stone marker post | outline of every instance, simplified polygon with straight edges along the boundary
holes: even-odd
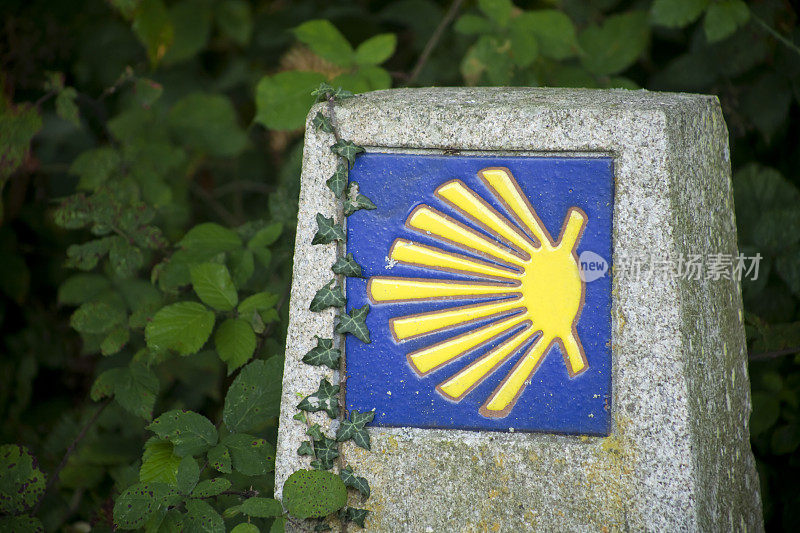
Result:
[[[343,387],[347,410],[376,411],[368,427],[372,451],[345,443],[341,458],[371,484],[372,496],[362,504],[353,494],[354,505],[371,509],[366,529],[378,531],[613,531],[757,531],[763,529],[758,480],[749,443],[750,396],[739,279],[750,266],[737,252],[727,130],[716,97],[626,90],[442,89],[383,90],[346,100],[336,106],[338,134],[366,148],[349,175],[377,207],[348,217],[346,249],[363,268],[363,278],[346,278],[347,311],[368,306],[369,345],[348,334],[343,348],[347,379],[323,366],[307,366],[300,361],[320,337],[332,338],[337,313],[308,311],[316,291],[330,280],[337,245],[312,246],[317,213],[336,218],[341,208],[325,183],[337,167],[329,148],[334,137],[309,125],[321,105],[311,111],[306,134],[277,458],[276,496],[293,470],[308,468],[309,458],[297,455],[307,427],[292,418],[300,399],[316,391],[322,376]],[[331,423],[321,411],[310,416],[326,429]]]

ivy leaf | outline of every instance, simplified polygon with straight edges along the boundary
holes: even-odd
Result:
[[[354,96],[352,92],[345,90],[341,87],[334,87],[326,82],[322,82],[316,89],[311,92],[311,96],[314,96],[316,102],[324,101],[332,98],[335,100],[350,98]]]
[[[217,330],[215,334],[215,345],[221,360],[227,364],[228,370],[228,375],[248,361],[253,354],[257,343],[256,336],[253,329],[248,321],[240,318],[235,319],[231,318],[222,323]]]
[[[325,116],[322,112],[318,112],[312,120],[312,125],[318,130],[328,133],[333,133],[333,127],[331,122],[329,118]]]
[[[362,307],[352,309],[349,314],[343,314],[339,317],[339,321],[335,328],[335,332],[342,334],[350,333],[363,342],[369,344],[371,341],[369,331],[366,324],[366,318],[370,310],[368,303]]]
[[[334,279],[317,291],[310,305],[310,310],[314,312],[319,312],[331,307],[340,308],[346,306],[346,299],[342,287],[338,285]]]
[[[240,510],[243,514],[253,517],[266,518],[280,516],[283,512],[282,504],[275,499],[259,497],[251,497],[241,503]]]
[[[13,444],[0,445],[0,513],[7,514],[18,514],[33,508],[44,495],[46,477],[37,465],[37,461],[27,448]]]
[[[332,267],[332,271],[336,274],[348,277],[363,277],[361,266],[355,261],[352,253],[347,253],[346,256],[338,258]]]
[[[363,529],[365,526],[365,521],[370,512],[369,510],[348,507],[342,512],[340,512],[340,517],[345,521],[349,521],[354,523]]]
[[[298,470],[291,474],[284,485],[283,502],[290,514],[300,519],[324,517],[344,507],[347,499],[347,490],[340,477],[329,472],[314,470]]]
[[[142,459],[142,464],[139,470],[139,481],[145,483],[155,482],[164,483],[175,486],[177,483],[177,474],[182,459],[173,453],[174,446],[168,441],[152,437],[145,444]]]
[[[331,150],[336,154],[347,160],[349,167],[352,167],[355,161],[357,154],[365,152],[364,148],[355,144],[351,141],[343,140],[338,140],[335,144],[331,146]]]
[[[364,498],[368,498],[370,495],[370,488],[366,479],[355,475],[354,471],[351,466],[347,466],[338,473],[346,486],[354,488],[363,494]]]
[[[188,494],[192,492],[199,479],[200,470],[199,466],[194,458],[190,456],[184,456],[181,460],[179,464],[176,476],[177,490],[183,494]]]
[[[154,420],[147,428],[163,439],[169,440],[174,446],[174,453],[178,456],[196,455],[205,452],[217,444],[218,436],[216,428],[206,417],[192,411],[176,410],[166,412]]]
[[[198,296],[203,302],[217,310],[224,311],[232,310],[238,302],[238,295],[226,265],[214,263],[204,263],[191,267],[190,272],[193,287]]]
[[[312,244],[328,244],[335,241],[345,242],[345,236],[343,228],[339,225],[334,223],[333,217],[329,218],[324,217],[321,213],[317,213],[316,218],[318,229],[312,240]]]
[[[348,187],[345,201],[344,202],[344,213],[346,217],[361,209],[373,210],[377,207],[369,198],[359,192],[358,182],[351,182]]]
[[[370,437],[364,426],[374,418],[374,411],[361,413],[355,410],[350,412],[350,420],[343,420],[340,425],[337,431],[336,440],[340,442],[351,439],[359,446],[370,451]]]
[[[654,23],[660,25],[673,28],[681,28],[690,24],[699,18],[708,5],[710,0],[655,0],[651,8],[651,16]]]
[[[313,445],[311,441],[303,441],[297,451],[297,454],[301,456],[314,456],[314,450]]]
[[[224,438],[223,443],[230,451],[233,467],[239,472],[248,476],[258,476],[265,475],[274,469],[275,457],[275,451],[272,445],[262,438],[258,438],[251,435],[240,433],[236,433]]]
[[[317,341],[317,346],[304,355],[302,361],[307,364],[317,366],[324,365],[334,370],[339,369],[341,353],[340,350],[333,348],[333,340],[316,337]]]
[[[222,516],[209,504],[203,500],[195,499],[190,499],[186,501],[186,508],[187,512],[184,521],[184,528],[186,531],[216,533],[224,533],[225,527]]]
[[[350,418],[351,422],[361,428],[374,419],[375,412],[373,409],[372,411],[360,412],[356,410],[352,410],[350,413]]]
[[[155,352],[161,352],[172,349],[181,355],[188,355],[198,352],[210,336],[215,320],[214,313],[201,304],[194,302],[179,302],[163,308],[156,313],[145,329],[145,337],[148,347]]]
[[[210,449],[207,454],[207,457],[210,465],[217,470],[223,473],[230,474],[232,471],[232,462],[230,452],[226,446],[222,444],[218,444]]]
[[[328,438],[323,435],[321,439],[314,441],[314,450],[315,460],[311,462],[311,466],[316,469],[323,470],[329,470],[333,468],[335,459],[339,457],[338,447],[336,441]]]
[[[258,429],[267,423],[268,419],[278,415],[280,403],[283,361],[281,357],[275,356],[267,360],[255,360],[245,366],[230,386],[226,395],[223,412],[223,419],[226,425],[231,431],[238,432]]]
[[[353,50],[350,44],[337,28],[330,21],[323,19],[309,20],[294,28],[293,32],[299,41],[307,45],[314,52],[321,57],[343,67],[350,67],[353,63]]]
[[[340,164],[334,173],[326,182],[326,184],[331,191],[338,197],[344,192],[348,182],[348,167],[344,165]]]
[[[324,439],[325,437],[324,433],[323,433],[319,424],[315,423],[308,428],[305,433],[309,436],[315,441]]]
[[[231,482],[227,479],[223,477],[218,477],[199,482],[191,492],[191,496],[195,498],[206,498],[218,495],[229,489],[231,486]]]
[[[337,385],[333,385],[326,379],[322,377],[318,390],[305,398],[298,404],[297,408],[305,411],[314,412],[325,410],[332,419],[336,418],[338,414],[338,396],[340,387]]]
[[[152,419],[152,411],[159,388],[158,379],[150,369],[140,363],[132,362],[129,366],[107,370],[99,375],[92,387],[90,395],[93,401],[98,401],[103,398],[113,396],[119,405],[132,414],[148,420]]]

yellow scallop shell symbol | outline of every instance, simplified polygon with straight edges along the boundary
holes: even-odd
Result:
[[[503,417],[508,415],[531,377],[554,344],[559,344],[568,373],[572,377],[588,369],[586,357],[575,328],[584,302],[585,284],[580,275],[576,249],[588,218],[580,208],[568,209],[559,238],[554,241],[508,169],[491,167],[477,173],[491,193],[507,211],[512,220],[501,214],[460,180],[448,181],[434,193],[474,227],[447,215],[427,205],[419,205],[409,216],[405,224],[411,230],[425,234],[447,246],[465,251],[467,255],[403,239],[395,239],[388,256],[391,261],[434,270],[465,274],[478,280],[472,281],[376,276],[369,279],[367,290],[372,303],[440,301],[470,298],[489,298],[484,302],[393,318],[388,326],[397,343],[489,318],[489,323],[406,354],[410,365],[420,375],[425,375],[513,331],[513,335],[437,385],[437,391],[450,400],[459,401],[510,358],[521,352],[527,341],[534,339],[478,411],[485,417]],[[476,227],[498,238],[494,240],[477,231]]]

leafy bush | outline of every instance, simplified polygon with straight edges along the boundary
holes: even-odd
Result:
[[[800,527],[800,494],[793,480],[800,471],[800,200],[797,151],[800,56],[797,14],[789,3],[769,0],[748,4],[740,0],[560,1],[525,7],[503,0],[456,1],[402,0],[367,3],[301,0],[292,3],[237,0],[80,0],[68,3],[10,0],[1,7],[5,27],[0,39],[3,93],[0,97],[0,184],[2,195],[0,283],[4,357],[0,362],[0,414],[3,418],[0,484],[0,527],[5,530],[109,529],[279,531],[286,520],[327,514],[344,506],[338,481],[296,479],[296,515],[287,517],[272,496],[274,452],[302,144],[299,131],[321,81],[354,93],[405,85],[535,85],[692,91],[719,95],[730,131],[740,249],[764,255],[759,278],[743,285],[753,390],[752,442],[758,460],[767,524],[772,529]],[[309,362],[334,365],[332,348],[321,339]],[[368,481],[344,470],[343,484],[369,496]],[[332,440],[315,432],[306,452],[336,447]],[[362,525],[366,516],[348,507],[340,517]],[[350,275],[354,266],[342,257],[337,274]],[[329,183],[340,195],[347,182],[341,175]],[[351,160],[357,147],[340,145],[339,154]],[[310,501],[308,487],[330,487]]]

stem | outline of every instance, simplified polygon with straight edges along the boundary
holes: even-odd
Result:
[[[53,487],[63,469],[79,443],[85,436],[88,431],[95,423],[105,408],[109,405],[112,399],[108,398],[103,401],[90,419],[86,423],[67,449],[61,461],[51,476],[46,485],[44,492],[34,508],[32,512],[32,516],[36,516],[46,495]]]
[[[446,28],[454,18],[463,3],[463,0],[454,0],[447,12],[429,39],[418,60],[406,82],[406,86],[413,84],[419,75],[422,69],[427,62],[430,55],[437,45]]]
[[[773,28],[763,19],[751,11],[751,16],[756,23],[765,31],[784,45],[791,50],[800,55],[800,47],[799,47],[786,37]]]
[[[789,355],[800,352],[800,346],[793,347],[775,351],[758,353],[749,355],[749,359],[752,361],[756,361],[767,360],[777,358],[782,356]]]

